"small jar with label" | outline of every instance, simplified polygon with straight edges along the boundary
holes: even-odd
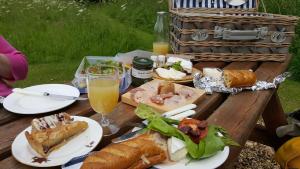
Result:
[[[132,70],[131,74],[132,78],[132,85],[135,86],[139,86],[147,82],[152,80],[153,65],[153,61],[149,58],[141,57],[136,56],[135,58],[134,56]]]

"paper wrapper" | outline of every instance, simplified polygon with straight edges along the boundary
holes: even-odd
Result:
[[[284,74],[279,75],[273,79],[273,82],[259,81],[257,81],[255,85],[250,87],[236,88],[229,88],[225,87],[223,79],[214,79],[210,77],[202,77],[202,75],[200,74],[196,74],[194,77],[193,82],[195,87],[198,88],[205,90],[207,94],[212,94],[213,92],[228,93],[232,94],[236,94],[244,90],[249,90],[253,91],[264,90],[275,88],[281,83],[288,77],[290,76],[290,73],[288,72],[282,73]]]

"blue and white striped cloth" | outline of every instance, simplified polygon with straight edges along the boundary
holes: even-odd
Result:
[[[249,0],[244,4],[240,6],[234,6],[230,5],[223,0],[185,0],[172,0],[173,4],[173,8],[230,8],[243,9],[247,9],[256,8],[256,0]]]

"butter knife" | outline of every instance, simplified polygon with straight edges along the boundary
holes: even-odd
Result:
[[[19,88],[15,88],[12,90],[14,93],[18,93],[27,95],[42,96],[54,98],[68,100],[87,100],[88,98],[79,97],[75,96],[70,96],[54,94],[47,92],[41,92],[31,91]]]
[[[145,129],[144,131],[145,128],[140,128],[142,129],[139,129],[135,131],[123,134],[122,136],[115,138],[111,140],[113,144],[114,143],[118,143],[121,142],[134,138],[139,135],[143,133],[144,133]]]

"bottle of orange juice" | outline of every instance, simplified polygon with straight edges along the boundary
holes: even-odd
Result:
[[[156,55],[166,55],[169,51],[169,30],[167,16],[167,12],[164,12],[160,11],[162,12],[157,12],[157,19],[154,28],[155,39],[153,43],[153,53]]]

